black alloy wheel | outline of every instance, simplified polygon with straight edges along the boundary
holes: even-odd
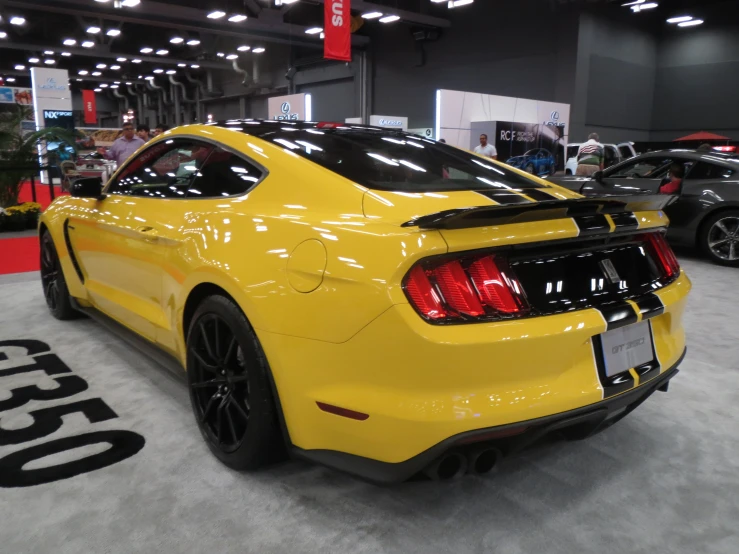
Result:
[[[187,369],[191,403],[198,426],[210,449],[224,463],[235,470],[256,469],[273,459],[279,440],[276,412],[272,397],[268,365],[255,334],[243,314],[233,302],[223,296],[210,296],[201,303],[192,320],[187,341]]]
[[[75,319],[80,314],[71,306],[71,298],[69,294],[57,251],[50,233],[46,230],[41,237],[41,250],[40,254],[41,278],[44,296],[49,310],[54,317],[61,320]]]
[[[700,245],[706,254],[716,263],[733,267],[739,267],[739,210],[723,211],[710,218],[702,227],[701,237],[699,237]]]

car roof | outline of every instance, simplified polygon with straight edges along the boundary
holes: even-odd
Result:
[[[205,126],[216,126],[227,129],[239,126],[244,126],[242,130],[258,136],[265,133],[271,132],[277,126],[288,126],[293,129],[299,130],[314,129],[326,130],[327,129],[334,129],[344,131],[366,132],[373,133],[391,133],[412,134],[400,129],[396,129],[351,123],[335,122],[317,122],[297,120],[292,121],[282,120],[244,119],[231,119],[216,122],[206,123]]]
[[[666,157],[673,157],[678,156],[685,159],[696,161],[702,160],[712,163],[723,163],[732,167],[736,167],[736,164],[739,164],[739,155],[715,151],[709,151],[693,149],[665,149],[657,151],[647,152],[636,157],[639,158]]]

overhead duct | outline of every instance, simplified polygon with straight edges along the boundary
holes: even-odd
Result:
[[[190,103],[194,103],[195,100],[187,96],[187,89],[184,84],[178,81],[170,74],[169,79],[170,83],[174,86],[180,87],[182,94],[182,98],[183,102]]]
[[[244,86],[249,86],[249,75],[247,71],[243,69],[238,65],[238,62],[235,58],[233,61],[233,67],[236,72],[242,74],[244,77],[242,84]]]
[[[117,90],[119,89],[110,89],[108,90],[112,90],[114,96],[119,99],[123,99],[124,101],[125,106],[124,111],[127,112],[130,110],[130,104],[128,96],[123,95]]]
[[[212,97],[218,97],[223,96],[223,92],[213,88],[213,83],[212,74],[209,70],[207,73],[207,85],[200,80],[193,77],[189,72],[185,71],[184,74],[188,82],[197,86],[200,93],[201,97],[205,98]]]
[[[166,88],[159,86],[155,84],[153,79],[148,80],[148,86],[153,90],[158,91],[162,100],[163,104],[166,106],[172,106],[173,102],[171,92],[168,96],[168,92]]]

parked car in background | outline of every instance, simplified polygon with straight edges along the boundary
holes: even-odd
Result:
[[[628,142],[617,144],[604,144],[605,156],[605,167],[607,168],[637,155],[633,147],[633,143]],[[565,167],[565,175],[575,175],[578,163],[577,158],[578,150],[582,143],[569,143],[567,146],[567,159]]]
[[[640,193],[654,194],[659,191],[659,186],[667,181],[670,166],[676,162],[684,164],[685,174],[678,196],[678,201],[664,209],[671,221],[667,237],[675,244],[698,247],[710,259],[719,264],[739,267],[739,154],[680,149],[659,151],[643,154],[595,174],[592,178],[571,176],[553,180],[558,184],[587,195],[632,195]]]
[[[530,150],[521,156],[515,156],[508,159],[505,164],[524,170],[529,173],[540,176],[545,175],[553,175],[556,171],[556,160],[553,154],[547,150],[542,148],[538,148]]]

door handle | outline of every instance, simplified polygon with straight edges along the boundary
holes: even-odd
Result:
[[[144,240],[151,241],[156,241],[158,238],[158,232],[155,227],[147,226],[141,226],[134,229]]]

